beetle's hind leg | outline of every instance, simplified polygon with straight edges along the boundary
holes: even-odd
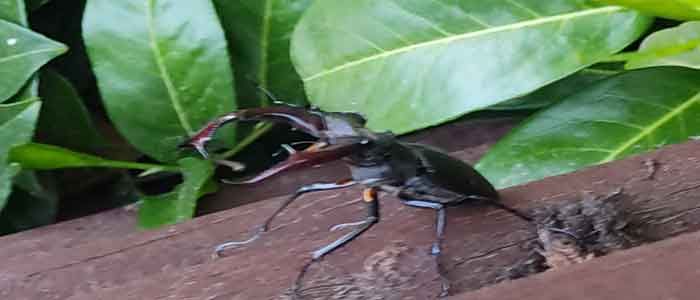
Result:
[[[335,241],[319,249],[312,253],[311,260],[304,265],[296,278],[292,291],[293,299],[301,299],[300,293],[302,280],[311,265],[315,262],[321,259],[326,255],[343,246],[357,237],[370,228],[379,221],[379,205],[377,195],[377,190],[374,188],[366,188],[363,193],[363,199],[366,204],[368,209],[366,218],[362,221],[353,223],[347,223],[356,226],[352,231],[344,235]],[[350,226],[346,224],[345,227]]]
[[[446,276],[445,271],[439,260],[442,250],[442,244],[444,233],[446,214],[444,205],[439,203],[416,200],[402,200],[403,203],[409,206],[434,209],[437,213],[436,218],[436,238],[431,248],[431,255],[433,255],[435,259],[436,268],[442,282],[442,290],[439,297],[446,297],[449,293],[450,283]]]

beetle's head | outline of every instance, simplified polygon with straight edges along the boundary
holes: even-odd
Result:
[[[230,122],[237,121],[265,121],[285,123],[300,131],[319,139],[315,149],[321,150],[325,147],[336,145],[345,145],[363,143],[372,138],[372,134],[364,128],[366,121],[360,114],[347,112],[329,112],[286,105],[244,109],[229,113],[211,121],[190,138],[180,145],[194,148],[203,156],[207,158],[206,143],[210,141],[218,128]]]
[[[363,116],[357,113],[345,112],[332,112],[328,113],[324,112],[319,113],[323,121],[323,129],[319,130],[320,134],[318,137],[322,141],[332,145],[337,144],[360,143],[364,143],[371,138],[371,133],[365,128],[366,120]]]
[[[340,159],[353,153],[359,145],[364,144],[373,139],[373,134],[364,128],[365,120],[361,115],[354,113],[335,112],[329,113],[313,109],[307,109],[291,106],[284,105],[278,106],[246,109],[235,111],[213,120],[182,144],[194,148],[203,156],[208,157],[205,145],[212,137],[217,129],[229,122],[236,121],[268,121],[285,123],[318,139],[315,143],[302,151],[293,151],[285,161],[281,162],[252,179],[236,183],[253,183],[261,180],[288,169],[319,164]]]

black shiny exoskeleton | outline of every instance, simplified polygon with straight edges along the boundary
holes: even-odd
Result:
[[[379,221],[379,210],[378,193],[392,194],[408,206],[433,209],[437,211],[436,239],[430,252],[438,259],[445,223],[445,207],[459,205],[469,201],[482,201],[506,210],[530,222],[530,218],[498,202],[498,193],[486,179],[469,165],[438,150],[421,144],[400,142],[391,132],[377,133],[364,128],[365,119],[358,114],[350,113],[324,112],[288,106],[275,106],[241,110],[233,112],[212,121],[187,142],[207,158],[205,143],[210,140],[217,128],[230,121],[271,121],[284,122],[317,138],[317,142],[301,152],[291,151],[289,158],[249,180],[231,183],[240,184],[257,182],[287,169],[318,164],[334,160],[342,159],[349,167],[351,176],[334,182],[312,184],[301,187],[278,208],[263,224],[253,237],[245,241],[225,243],[216,248],[217,254],[227,248],[249,243],[266,231],[274,217],[300,196],[310,192],[343,188],[358,184],[364,185],[363,198],[369,210],[365,218],[357,222],[335,225],[332,230],[353,226],[351,231],[332,243],[314,252],[311,260],[299,274],[294,291],[298,292],[300,283],[307,268],[315,261],[352,240]],[[443,294],[447,294],[448,283],[444,279]],[[438,272],[443,275],[439,263]]]

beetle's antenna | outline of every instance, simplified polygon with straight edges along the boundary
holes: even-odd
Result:
[[[282,144],[281,147],[282,149],[279,150],[272,154],[273,157],[279,156],[283,151],[285,151],[290,155],[297,153],[297,150],[292,147],[288,144]]]
[[[217,164],[231,168],[231,170],[237,172],[245,170],[246,166],[242,163],[235,161],[234,161],[216,159],[213,161]]]
[[[257,81],[248,75],[248,76],[244,77],[248,80],[260,91],[269,99],[275,104],[286,104],[278,99],[273,93],[264,87]]]
[[[270,91],[261,85],[257,83],[256,88],[258,89],[266,95],[266,97],[270,99],[273,103],[278,104],[282,103],[282,101],[279,101],[277,97]]]

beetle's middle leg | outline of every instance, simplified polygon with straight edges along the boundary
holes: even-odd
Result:
[[[271,223],[278,214],[280,213],[295,200],[307,193],[345,188],[356,184],[355,180],[345,179],[332,183],[315,183],[303,186],[301,188],[297,189],[295,193],[284,201],[258,228],[255,234],[249,239],[242,241],[231,241],[218,245],[215,249],[216,256],[218,256],[224,251],[229,248],[235,247],[249,243],[257,239],[260,235],[268,230]]]
[[[406,200],[400,199],[405,205],[422,208],[428,208],[436,210],[436,238],[431,248],[431,255],[433,255],[435,259],[436,268],[442,282],[442,291],[439,297],[444,297],[448,295],[450,286],[449,280],[447,278],[444,270],[439,260],[439,258],[442,252],[442,244],[444,233],[446,214],[444,205],[439,203],[417,200]]]

